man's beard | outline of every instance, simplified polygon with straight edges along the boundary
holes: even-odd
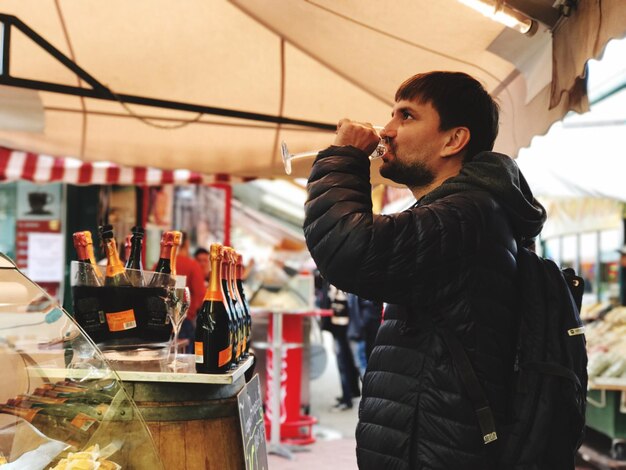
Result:
[[[418,188],[427,186],[433,182],[435,178],[434,174],[423,162],[415,161],[408,164],[395,159],[384,163],[380,168],[380,175],[399,184],[403,184],[409,188]]]

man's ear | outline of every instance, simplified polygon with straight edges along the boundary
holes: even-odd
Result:
[[[457,127],[449,130],[448,138],[442,151],[442,156],[445,157],[452,156],[458,154],[464,150],[467,146],[470,140],[471,135],[469,129],[465,127]]]

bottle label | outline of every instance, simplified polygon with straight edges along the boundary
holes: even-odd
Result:
[[[74,314],[77,321],[86,332],[91,335],[98,334],[106,331],[106,319],[99,300],[97,297],[89,296],[80,288],[74,287]]]
[[[232,355],[232,349],[229,344],[227,348],[219,352],[218,357],[218,367],[221,367],[227,364],[231,361]]]
[[[111,332],[115,332],[128,330],[137,327],[133,308],[123,311],[110,313],[106,313],[106,317],[109,329]]]
[[[88,431],[91,426],[98,421],[97,420],[83,413],[78,413],[71,422],[72,425],[79,429],[83,431]]]
[[[199,364],[203,364],[204,362],[203,342],[194,342],[195,363]]]

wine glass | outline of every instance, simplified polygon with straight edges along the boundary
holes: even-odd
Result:
[[[283,141],[281,144],[281,153],[286,174],[290,175],[292,171],[292,160],[304,158],[315,157],[322,150],[301,152],[293,154],[288,151],[287,144]],[[374,151],[369,157],[370,160],[382,157],[386,150],[385,144],[382,138]],[[372,126],[379,134],[383,130],[383,126]]]
[[[183,363],[178,363],[177,359],[178,347],[177,343],[178,337],[182,323],[186,317],[186,314],[189,308],[191,300],[191,295],[188,287],[181,287],[177,288],[172,288],[168,289],[168,306],[167,311],[173,327],[173,341],[170,347],[170,352],[173,345],[174,353],[174,360],[167,365],[175,371],[176,371],[179,366],[186,365]]]

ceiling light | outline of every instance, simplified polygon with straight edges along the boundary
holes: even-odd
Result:
[[[537,31],[537,23],[516,10],[505,5],[504,2],[496,0],[457,0],[470,7],[484,15],[508,27],[516,30],[524,34],[531,36]]]

